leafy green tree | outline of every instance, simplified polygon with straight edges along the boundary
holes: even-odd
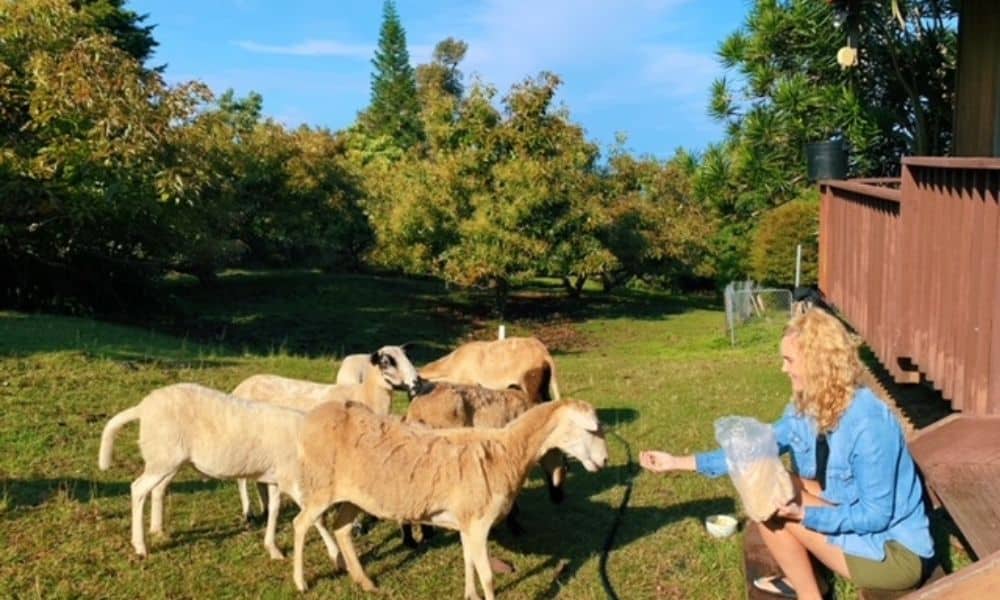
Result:
[[[201,226],[178,216],[198,197],[198,160],[178,147],[179,131],[192,120],[209,93],[202,85],[165,86],[158,74],[145,71],[134,57],[114,46],[114,39],[96,26],[90,16],[56,0],[31,0],[6,4],[0,26],[0,102],[0,130],[5,142],[0,154],[2,192],[0,242],[4,271],[15,274],[2,282],[6,302],[32,305],[58,297],[88,304],[126,304],[131,296],[142,293],[151,277],[166,268],[174,254],[193,233],[182,225]]]
[[[755,0],[743,27],[724,40],[717,51],[723,66],[735,73],[713,83],[710,113],[727,126],[726,140],[706,151],[696,175],[695,193],[716,211],[721,223],[714,241],[716,266],[721,281],[746,276],[752,229],[765,212],[798,196],[808,186],[804,145],[842,134],[850,150],[850,174],[872,176],[896,174],[903,154],[946,153],[950,143],[955,57],[954,4],[937,0],[913,0],[906,3],[906,17],[901,26],[893,16],[890,2],[856,2],[859,14],[840,26],[829,3],[815,0]],[[836,63],[837,50],[848,42],[848,35],[859,50],[860,61],[856,68],[843,69]]]
[[[372,76],[370,105],[361,117],[371,137],[386,135],[402,148],[409,148],[423,139],[414,70],[410,65],[405,33],[393,0],[386,0],[383,6],[383,20],[380,31],[379,44],[372,62],[374,69]]]
[[[802,284],[811,284],[817,282],[818,266],[819,200],[817,190],[808,190],[803,196],[767,212],[763,217],[754,232],[750,258],[751,274],[755,280],[764,284],[790,286],[794,284],[797,247],[802,245]]]
[[[695,158],[680,150],[670,161],[660,161],[650,157],[637,158],[621,150],[622,139],[612,152],[605,178],[606,186],[605,213],[607,217],[601,236],[606,246],[616,256],[618,268],[601,273],[605,289],[618,285],[631,277],[656,278],[672,286],[686,279],[710,277],[712,263],[708,259],[709,241],[714,233],[715,223],[711,213],[698,202],[693,191],[693,172],[696,166]]]
[[[125,8],[126,0],[72,0],[71,5],[90,18],[96,26],[114,37],[116,46],[143,64],[151,58],[157,43],[152,34],[156,26],[144,24],[149,15],[145,14],[141,15],[131,10]],[[162,72],[166,65],[155,68],[157,72]]]

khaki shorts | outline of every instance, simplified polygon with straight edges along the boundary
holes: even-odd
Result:
[[[884,546],[885,558],[881,561],[854,556],[845,553],[846,562],[851,581],[859,588],[885,590],[906,590],[918,587],[923,581],[926,560],[896,541],[889,541]]]

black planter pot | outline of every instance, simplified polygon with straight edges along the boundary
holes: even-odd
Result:
[[[810,181],[817,181],[825,179],[845,179],[847,171],[847,151],[842,139],[835,139],[826,141],[810,143],[806,144],[807,171]]]

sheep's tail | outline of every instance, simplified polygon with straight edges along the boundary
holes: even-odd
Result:
[[[107,470],[110,466],[115,435],[121,427],[128,423],[139,419],[141,417],[139,404],[120,412],[110,419],[106,425],[102,433],[99,455],[99,466],[100,470]]]
[[[556,377],[555,363],[549,355],[546,359],[549,374],[547,387],[552,400],[558,401],[561,399]]]

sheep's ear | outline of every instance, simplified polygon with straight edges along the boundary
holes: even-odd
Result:
[[[372,365],[378,366],[380,361],[380,355],[378,351],[376,351],[370,354],[370,361]]]
[[[571,422],[581,428],[587,431],[596,433],[601,430],[601,425],[595,414],[588,414],[572,408],[571,407],[569,417]]]

